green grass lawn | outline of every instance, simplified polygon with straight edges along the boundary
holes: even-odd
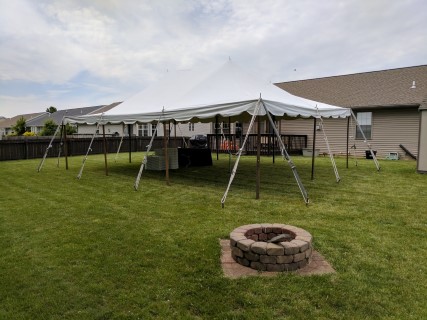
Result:
[[[416,174],[414,161],[381,161],[382,171],[377,172],[371,160],[359,159],[357,168],[350,160],[350,169],[345,169],[345,159],[336,159],[342,181],[336,184],[329,158],[316,158],[316,178],[311,182],[311,158],[293,157],[312,203],[306,206],[286,162],[276,157],[275,165],[267,156],[261,159],[261,199],[255,200],[255,157],[243,157],[223,210],[220,201],[228,182],[229,172],[228,155],[223,155],[210,167],[189,168],[171,171],[171,186],[166,186],[163,172],[144,172],[138,192],[132,189],[142,155],[134,154],[133,163],[129,165],[127,155],[122,153],[117,163],[112,162],[114,155],[110,155],[109,177],[105,176],[102,155],[89,156],[81,181],[76,178],[83,157],[69,157],[70,169],[56,168],[56,159],[48,159],[42,171],[35,172],[40,160],[0,162],[0,319],[315,319],[427,319],[427,175]],[[273,277],[251,277],[233,280],[224,277],[221,269],[219,239],[228,237],[229,232],[240,225],[264,222],[291,224],[305,229],[313,235],[315,248],[330,262],[338,273],[328,275],[304,277],[286,273]]]

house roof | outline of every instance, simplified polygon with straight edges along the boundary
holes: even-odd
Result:
[[[321,102],[346,107],[356,108],[377,107],[410,106],[419,106],[427,96],[427,65],[416,66],[377,71],[320,78],[304,80],[276,83],[277,86],[295,95]],[[415,80],[415,88],[411,88],[413,84]]]
[[[122,102],[117,102],[109,105],[92,106],[90,107],[77,108],[71,109],[59,110],[51,114],[49,113],[45,113],[40,117],[29,120],[25,123],[29,127],[43,127],[46,120],[51,119],[57,124],[60,124],[64,116],[76,116],[102,113],[106,111],[111,109]]]
[[[18,115],[11,118],[7,118],[2,121],[0,121],[0,128],[9,128],[15,125],[18,120],[22,117],[27,121],[34,120],[46,114],[47,113],[44,112],[40,113],[35,113]]]

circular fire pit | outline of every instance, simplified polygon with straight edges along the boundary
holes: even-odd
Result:
[[[261,271],[294,271],[304,267],[310,263],[312,251],[312,238],[311,234],[303,229],[294,226],[282,224],[274,224],[264,223],[262,224],[254,224],[241,226],[233,230],[230,234],[230,242],[232,258],[239,264]]]

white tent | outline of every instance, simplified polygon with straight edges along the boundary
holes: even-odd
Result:
[[[211,122],[216,117],[236,120],[247,119],[253,115],[257,101],[261,98],[270,114],[276,117],[324,117],[345,118],[351,115],[350,109],[325,104],[294,96],[270,83],[264,82],[253,76],[247,74],[230,61],[217,68],[210,68],[169,72],[161,80],[112,109],[103,114],[101,118],[97,115],[74,117],[67,117],[65,121],[75,123],[109,123],[113,124],[122,123],[129,124],[155,122],[161,117],[162,121],[174,120],[178,122],[194,121]],[[265,110],[260,110],[259,116],[265,115]]]
[[[352,116],[351,109],[325,104],[295,96],[281,89],[270,83],[263,82],[255,76],[248,75],[233,62],[229,61],[218,68],[210,68],[172,72],[168,72],[165,77],[155,84],[125,101],[116,107],[101,115],[96,115],[64,118],[64,123],[91,124],[126,124],[175,121],[180,122],[208,122],[228,120],[235,121],[250,121],[249,133],[256,117],[262,117],[270,122],[273,128],[276,129],[272,117],[276,119],[301,117],[306,118],[344,118]],[[308,202],[308,197],[294,166],[277,131],[275,130],[282,153],[283,158],[287,160],[293,172],[305,201]],[[226,193],[223,198],[223,204],[236,171],[239,159],[245,143],[246,138],[239,152]],[[134,188],[138,187],[140,176],[146,162],[144,157]]]

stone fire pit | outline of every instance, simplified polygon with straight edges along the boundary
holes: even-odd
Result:
[[[311,262],[312,248],[312,238],[311,234],[303,229],[294,226],[282,224],[274,224],[265,223],[261,224],[254,224],[241,226],[233,230],[230,234],[230,245],[232,258],[238,263],[256,270],[263,271],[293,271],[303,268]]]

